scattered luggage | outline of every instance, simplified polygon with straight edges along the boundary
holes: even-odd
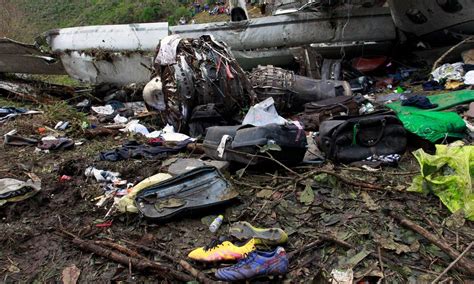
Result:
[[[156,220],[161,220],[169,218],[181,213],[192,210],[206,208],[222,204],[230,201],[238,196],[237,192],[233,190],[232,186],[215,167],[201,167],[187,172],[183,174],[154,185],[144,189],[138,193],[135,199],[136,206],[141,214],[148,218]]]
[[[203,143],[206,155],[214,159],[254,165],[268,161],[267,159],[256,157],[267,144],[267,149],[273,149],[272,156],[277,160],[285,164],[293,165],[302,161],[306,152],[307,144],[306,136],[304,131],[299,125],[293,124],[280,125],[276,124],[268,124],[268,125],[256,127],[244,125],[245,126],[218,126],[209,128]],[[276,145],[274,148],[270,145]],[[261,155],[266,156],[263,152]]]
[[[298,119],[304,124],[305,130],[310,131],[317,131],[323,121],[327,120],[335,116],[347,115],[352,116],[357,115],[359,111],[359,105],[355,98],[351,96],[338,96],[340,97],[331,98],[316,102],[313,102],[305,104],[305,112],[298,115]]]
[[[321,124],[319,134],[315,139],[321,151],[324,152],[327,158],[335,162],[344,163],[349,163],[363,160],[374,155],[403,154],[406,149],[407,141],[406,132],[402,123],[392,112],[377,112],[366,115],[356,116],[341,116],[325,121]]]

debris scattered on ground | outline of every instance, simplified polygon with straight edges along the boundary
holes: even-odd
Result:
[[[337,33],[322,44],[306,46],[293,35],[283,34],[285,46],[272,46],[262,34],[261,46],[244,51],[232,47],[250,43],[240,36],[258,28],[243,10],[226,29],[233,35],[234,26],[241,28],[228,43],[222,42],[219,27],[204,30],[210,34],[195,36],[184,27],[174,28],[172,35],[149,40],[139,58],[149,58],[150,66],[141,61],[142,74],[132,74],[117,84],[76,87],[43,84],[17,74],[0,75],[0,128],[3,145],[0,154],[0,232],[0,277],[5,282],[191,282],[212,283],[216,281],[349,283],[469,282],[474,275],[473,229],[474,203],[472,179],[474,129],[473,52],[470,37],[456,33],[460,38],[427,63],[414,47],[411,36],[399,51],[381,53],[365,41],[363,54],[348,41],[343,47],[330,43],[340,40]],[[289,15],[274,16],[283,19],[324,11],[334,8],[332,1],[306,4]],[[394,13],[393,18],[419,21],[425,36],[434,24],[421,10],[411,9],[407,16]],[[109,51],[97,47],[90,56],[74,51],[57,51],[62,58],[112,57]],[[121,77],[96,72],[107,69],[101,58],[92,81]],[[113,52],[112,67],[126,57],[127,66],[137,55]],[[433,40],[415,33],[417,49],[428,49]],[[338,17],[334,22],[346,34],[355,35],[352,22],[344,24]],[[265,29],[275,27],[271,17],[262,19]],[[131,30],[133,26],[113,26],[116,31]],[[129,82],[135,75],[150,82]],[[279,53],[291,46],[282,62]],[[245,55],[252,64],[240,63]],[[451,10],[450,2],[438,5]],[[150,23],[149,28],[168,26]],[[65,33],[50,38],[65,39]],[[146,51],[157,47],[154,56]],[[63,66],[70,71],[72,61]],[[392,21],[389,13],[382,17]]]

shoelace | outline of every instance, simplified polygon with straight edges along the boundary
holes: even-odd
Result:
[[[214,239],[205,247],[206,252],[207,251],[209,251],[213,249],[218,248],[222,243],[218,241],[220,240]]]
[[[244,254],[243,258],[236,264],[235,265],[234,267],[238,267],[239,268],[250,263],[251,262],[255,259],[256,253],[252,253],[248,254]]]

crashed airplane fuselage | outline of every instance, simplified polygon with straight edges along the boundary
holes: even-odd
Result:
[[[167,27],[167,23],[158,23],[83,27],[60,29],[47,32],[45,36],[51,50],[51,54],[44,54],[30,46],[22,48],[12,53],[10,41],[0,41],[0,72],[61,74],[65,72],[75,79],[92,84],[109,83],[124,85],[131,83],[143,83],[149,81],[151,74],[152,58],[160,40],[171,33],[186,38],[197,38],[203,35],[212,35],[216,40],[226,42],[243,68],[248,69],[264,64],[285,65],[292,61],[301,48],[314,48],[319,49],[348,47],[360,45],[365,46],[367,42],[390,46],[394,41],[401,40],[397,28],[411,38],[428,37],[441,32],[461,34],[471,33],[474,21],[474,2],[470,0],[438,1],[415,1],[389,0],[389,8],[378,7],[366,8],[358,6],[344,5],[329,9],[317,8],[309,5],[302,9],[286,14],[233,22],[225,22]]]

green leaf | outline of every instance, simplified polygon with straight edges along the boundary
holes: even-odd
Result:
[[[315,197],[314,192],[312,188],[309,184],[307,184],[304,191],[301,193],[299,201],[304,204],[307,205],[311,205],[313,202]]]

